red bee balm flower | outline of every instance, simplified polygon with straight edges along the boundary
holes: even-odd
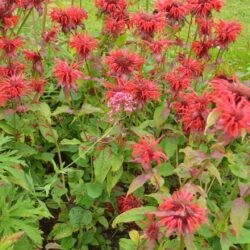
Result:
[[[77,26],[81,25],[82,21],[88,17],[86,12],[84,9],[76,7],[70,7],[66,9],[64,9],[54,8],[51,13],[50,15],[53,22],[56,22],[60,24],[64,33],[67,33],[71,31],[72,30],[77,28]]]
[[[21,97],[22,97],[27,93],[29,88],[25,80],[22,76],[23,75],[12,75],[4,80],[0,86],[0,90],[1,94],[3,91],[5,92],[8,99],[8,100],[13,101],[19,101]]]
[[[31,86],[32,89],[37,93],[41,95],[44,93],[44,87],[46,83],[47,82],[43,79],[41,79],[35,80],[37,79],[32,79]]]
[[[109,13],[114,11],[117,10],[121,11],[126,9],[127,5],[125,0],[96,0],[96,5],[101,11]]]
[[[66,95],[68,96],[71,89],[77,90],[76,80],[83,76],[82,72],[79,71],[79,65],[77,64],[71,63],[70,65],[65,61],[60,61],[60,59],[54,69],[54,74],[58,81],[58,84],[62,86]]]
[[[165,199],[163,203],[159,206],[158,211],[154,214],[160,218],[160,224],[165,225],[167,230],[167,235],[172,235],[175,231],[180,235],[187,234],[192,234],[198,229],[199,229],[202,224],[207,222],[207,213],[206,209],[201,207],[193,202],[194,196],[190,193],[184,190],[180,190],[173,193],[172,197]]]
[[[107,63],[112,75],[113,74],[119,76],[124,75],[128,75],[132,73],[134,71],[140,71],[144,62],[144,60],[141,56],[132,53],[127,50],[125,50],[119,49],[119,50],[112,52],[107,58]]]
[[[50,1],[48,0],[19,0],[20,4],[20,6],[26,9],[31,9],[33,7],[37,10],[40,15],[42,14],[43,9],[43,5],[45,1]]]
[[[33,67],[33,72],[36,72],[40,74],[41,75],[43,74],[44,70],[43,64],[42,61],[42,57],[39,52],[35,52],[27,50],[25,51],[24,51],[26,59],[32,61]]]
[[[126,88],[127,91],[134,96],[134,98],[139,106],[139,108],[143,108],[149,100],[157,101],[158,100],[160,96],[160,92],[159,89],[155,83],[155,82],[145,79],[141,78],[138,76],[134,79],[132,80],[127,83]]]
[[[129,210],[134,209],[132,208],[137,208],[141,206],[141,202],[139,198],[137,198],[132,194],[131,194],[127,196],[124,195],[117,198],[118,213],[120,214]]]
[[[227,48],[229,44],[235,42],[240,33],[242,28],[240,24],[241,23],[235,22],[237,21],[226,22],[222,20],[220,20],[218,24],[216,26],[217,40],[216,38],[217,43],[222,49]]]
[[[133,152],[132,150],[132,154],[133,160],[134,158],[136,162],[141,164],[146,171],[150,170],[152,162],[157,162],[157,164],[161,164],[161,160],[166,161],[168,160],[168,157],[163,153],[163,149],[158,145],[160,139],[156,140],[155,139],[154,137],[146,137],[140,139],[139,143],[134,143],[132,146]]]
[[[131,20],[131,24],[136,27],[143,39],[148,40],[149,40],[153,37],[154,33],[160,31],[164,30],[165,26],[166,25],[164,16],[160,13],[153,14],[144,12],[140,12],[136,14],[135,13]]]
[[[1,39],[0,37],[0,50],[1,48],[4,52],[4,57],[9,58],[13,58],[17,56],[17,52],[18,48],[19,48],[24,44],[23,40],[19,37],[12,39],[6,37],[2,37]]]
[[[70,45],[71,47],[76,49],[77,53],[83,58],[86,58],[90,53],[93,49],[97,48],[97,40],[88,35],[84,34],[75,34],[70,41]]]

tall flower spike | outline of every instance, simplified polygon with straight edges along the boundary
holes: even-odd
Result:
[[[165,226],[167,231],[167,235],[172,235],[176,232],[180,235],[188,234],[192,234],[201,227],[201,225],[207,222],[207,212],[205,208],[203,208],[194,202],[194,196],[190,193],[184,190],[180,190],[173,193],[172,197],[166,198],[162,204],[161,203],[158,209],[158,212],[155,212],[156,217],[159,217],[160,221],[160,224]]]
[[[163,153],[163,149],[158,145],[159,143],[159,139],[157,140],[153,137],[144,137],[139,140],[139,143],[134,143],[132,146],[132,156],[135,161],[135,162],[140,163],[143,167],[145,171],[149,171],[151,168],[151,164],[155,162],[160,165],[161,161],[167,161],[168,157]]]

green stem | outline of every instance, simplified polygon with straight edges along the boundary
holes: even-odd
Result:
[[[46,27],[46,23],[48,8],[48,1],[45,1],[44,10],[43,14],[42,27],[42,35],[44,32]]]
[[[80,0],[80,9],[82,6],[82,0]]]
[[[185,245],[184,244],[184,238],[182,234],[180,237],[180,245],[179,250],[184,250]]]
[[[71,0],[71,6],[75,5],[74,4],[74,0]]]
[[[36,44],[38,44],[37,31],[36,23],[35,18],[35,13],[33,9],[32,14],[32,22],[34,37]]]
[[[149,8],[149,0],[146,0],[146,9],[148,12]]]
[[[193,15],[191,15],[191,17],[188,29],[188,33],[186,41],[187,44],[188,42],[190,35],[191,28],[193,20]]]
[[[23,27],[31,13],[33,9],[34,8],[31,8],[25,17],[18,30],[16,34],[17,35],[19,35]]]

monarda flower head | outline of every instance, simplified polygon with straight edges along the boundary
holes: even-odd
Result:
[[[87,14],[85,10],[81,8],[72,6],[66,9],[64,9],[54,8],[51,13],[50,16],[53,22],[59,23],[61,26],[63,32],[66,33],[70,32],[70,31],[75,29],[79,26],[83,24],[82,23],[83,20],[88,18]]]
[[[225,138],[230,140],[235,139],[241,136],[245,133],[250,133],[250,102],[244,97],[238,97],[234,94],[228,95],[217,97],[215,99],[216,106],[215,110],[220,114],[217,120],[216,127],[217,129],[222,131]]]
[[[105,21],[105,23],[103,31],[104,34],[108,34],[114,37],[116,37],[124,33],[126,27],[126,23],[125,20],[117,20],[112,17],[108,17]]]
[[[174,70],[170,72],[166,75],[166,79],[170,86],[171,87],[171,91],[175,93],[176,94],[180,91],[181,91],[190,87],[190,78],[185,75],[182,71],[179,71],[179,69],[174,69]]]
[[[114,75],[118,76],[129,75],[134,72],[136,71],[140,71],[144,62],[144,59],[140,56],[127,50],[125,50],[119,49],[119,50],[111,52],[111,53],[107,58],[107,63],[111,74]]]
[[[42,57],[40,53],[38,52],[34,52],[29,50],[25,50],[24,52],[26,59],[32,62],[32,65],[33,73],[38,73],[39,75],[43,75],[44,71],[44,69],[42,61]]]
[[[77,91],[77,87],[76,82],[81,76],[83,76],[82,72],[80,72],[78,64],[72,63],[69,65],[67,61],[63,61],[59,60],[58,61],[54,69],[54,74],[58,81],[58,85],[60,85],[63,89],[66,97],[69,97],[70,91],[70,90],[74,89],[73,90]]]
[[[38,12],[40,16],[41,15],[42,15],[43,10],[43,6],[44,2],[48,1],[50,0],[19,0],[20,6],[25,9],[30,9],[34,7]]]
[[[95,1],[97,8],[98,8],[103,12],[109,14],[115,11],[124,11],[126,9],[127,5],[126,0],[97,0]]]
[[[13,58],[17,56],[17,50],[22,47],[23,43],[24,44],[23,40],[19,37],[17,37],[13,39],[5,37],[1,37],[3,38],[0,38],[0,49],[2,49],[4,53],[4,57],[7,58]]]
[[[75,49],[76,49],[78,55],[83,58],[87,58],[93,49],[97,48],[97,40],[93,38],[89,35],[85,34],[77,34],[73,36],[70,41],[70,46]]]
[[[202,41],[194,41],[192,44],[192,48],[195,53],[197,57],[197,58],[201,58],[208,59],[210,58],[209,51],[214,45],[212,41],[210,40],[205,41],[201,40]]]
[[[161,94],[159,89],[155,82],[147,79],[141,78],[140,76],[136,76],[131,81],[127,82],[126,86],[126,90],[131,94],[134,96],[134,101],[135,99],[138,105],[138,108],[142,108],[150,101],[158,101],[159,98]]]
[[[22,75],[13,75],[11,76],[6,78],[0,85],[1,93],[4,91],[8,100],[10,101],[14,101],[15,102],[20,101],[21,98],[28,93],[29,89],[25,79],[24,79]]]
[[[138,143],[134,143],[132,146],[132,156],[135,161],[135,162],[140,163],[145,171],[147,172],[151,169],[151,165],[156,162],[158,165],[163,161],[167,161],[168,157],[163,153],[163,149],[159,146],[159,139],[156,140],[154,137],[145,137],[140,139]]]
[[[25,65],[21,63],[17,62],[14,63],[12,62],[7,65],[9,66],[4,67],[0,66],[0,71],[1,75],[6,76],[7,75],[9,77],[15,75],[21,75],[23,74],[25,69]],[[1,79],[1,76],[0,77]]]
[[[203,17],[210,16],[212,10],[221,11],[219,10],[223,7],[224,1],[222,0],[187,0],[187,1],[189,4],[189,6],[191,13],[199,17]]]
[[[159,206],[158,211],[154,213],[160,219],[159,224],[166,227],[167,235],[169,236],[175,233],[179,235],[183,235],[192,234],[201,227],[202,224],[207,223],[207,210],[199,205],[194,200],[194,196],[186,190],[182,189],[173,193],[173,195],[169,198],[165,198],[164,202]]]
[[[189,14],[189,10],[187,6],[183,1],[177,0],[158,0],[156,4],[156,7],[159,12],[163,13],[170,22],[176,21],[180,21],[184,19],[185,15]]]
[[[223,49],[227,48],[229,44],[235,42],[237,38],[241,32],[242,26],[241,28],[241,24],[236,21],[224,22],[226,21],[220,20],[219,23],[215,25],[217,35],[216,42],[219,46]]]
[[[141,11],[141,12],[134,14],[131,19],[131,25],[135,27],[143,39],[147,40],[151,40],[156,32],[158,32],[163,31],[166,25],[165,19],[163,15],[160,13],[153,13],[153,14]]]
[[[141,207],[142,204],[141,203],[140,199],[136,197],[132,194],[131,194],[127,196],[125,195],[120,196],[117,198],[117,202],[118,212],[120,214],[132,209],[135,208]]]

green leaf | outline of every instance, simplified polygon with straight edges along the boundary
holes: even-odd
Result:
[[[128,192],[127,190],[127,195],[131,194],[132,193],[139,188],[144,185],[147,181],[151,179],[152,175],[153,174],[143,174],[138,176],[132,181],[132,182],[129,187]]]
[[[207,118],[206,125],[204,132],[204,134],[206,134],[208,129],[209,128],[214,125],[218,118],[221,113],[216,110],[212,110],[209,114]]]
[[[64,139],[59,143],[62,145],[78,145],[82,143],[78,140],[79,139],[74,138],[72,139]]]
[[[156,108],[154,113],[154,117],[153,119],[156,127],[158,128],[162,126],[166,120],[169,114],[169,112],[166,108],[166,104],[164,102],[163,104]]]
[[[249,180],[250,178],[250,170],[249,165],[242,164],[238,162],[235,164],[229,164],[229,167],[232,172],[234,175],[243,179]]]
[[[151,212],[156,210],[156,208],[151,206],[144,206],[146,207],[141,207],[132,209],[125,212],[117,216],[114,220],[112,224],[113,229],[119,223],[123,223],[132,222],[145,219],[144,218],[146,213]]]
[[[64,106],[57,107],[56,109],[52,114],[52,116],[56,116],[63,113],[72,113],[72,111],[69,106],[62,105]]]
[[[94,169],[96,180],[97,182],[102,183],[103,183],[111,167],[110,156],[111,156],[109,148],[105,148],[104,150],[100,152],[99,156],[97,158],[94,162]]]
[[[119,249],[122,250],[136,250],[137,248],[136,244],[131,240],[130,239],[122,238],[119,240]]]
[[[161,145],[163,145],[164,151],[167,155],[170,158],[175,155],[178,143],[178,138],[169,137],[162,140]]]
[[[86,186],[87,193],[91,198],[95,199],[99,197],[100,196],[101,196],[103,189],[103,185],[99,183],[87,183]]]
[[[13,135],[15,134],[15,129],[11,126],[5,123],[7,122],[4,121],[0,121],[0,128],[5,132],[8,134]]]
[[[103,216],[102,216],[98,218],[98,222],[106,228],[104,229],[108,229],[109,227],[109,223],[107,219]]]
[[[41,133],[44,138],[45,139],[49,142],[54,144],[56,143],[58,139],[58,135],[56,130],[48,127],[47,125],[42,125],[42,123],[39,127],[39,129]]]
[[[214,176],[215,176],[221,186],[222,184],[222,182],[219,170],[211,163],[211,165],[210,163],[208,167],[207,165],[207,170]]]
[[[46,118],[49,123],[51,123],[51,112],[50,108],[48,104],[44,102],[42,102],[37,104],[33,104],[28,108],[32,111],[40,113],[44,118]]]
[[[110,195],[111,191],[120,179],[122,175],[123,171],[123,168],[122,167],[117,171],[116,172],[110,171],[107,176],[107,181],[106,185],[108,194]]]
[[[6,236],[1,239],[0,240],[0,250],[7,250],[12,249],[12,247],[22,236],[23,238],[24,232],[22,231],[15,233],[11,235]]]
[[[169,163],[164,163],[160,165],[157,168],[159,174],[164,177],[170,176],[174,174],[175,172],[175,168]]]
[[[127,36],[125,35],[127,34],[122,34],[124,35],[119,36],[116,41],[115,44],[119,47],[120,47],[126,43]]]
[[[54,240],[59,240],[67,237],[72,236],[73,232],[73,230],[71,226],[67,224],[63,223],[59,223],[55,225],[51,233],[49,233],[53,236]]]
[[[238,198],[233,201],[230,215],[230,219],[234,229],[235,229],[237,235],[239,235],[240,231],[244,224],[247,220],[249,215],[249,204],[241,197],[239,198]]]
[[[79,229],[85,226],[90,224],[92,220],[92,213],[88,210],[86,210],[80,207],[74,207],[70,210],[69,215],[69,217],[71,225],[76,228]]]
[[[100,113],[103,113],[104,112],[101,108],[97,107],[95,107],[90,104],[84,103],[86,104],[83,104],[79,113],[78,116],[80,116],[84,114]]]

